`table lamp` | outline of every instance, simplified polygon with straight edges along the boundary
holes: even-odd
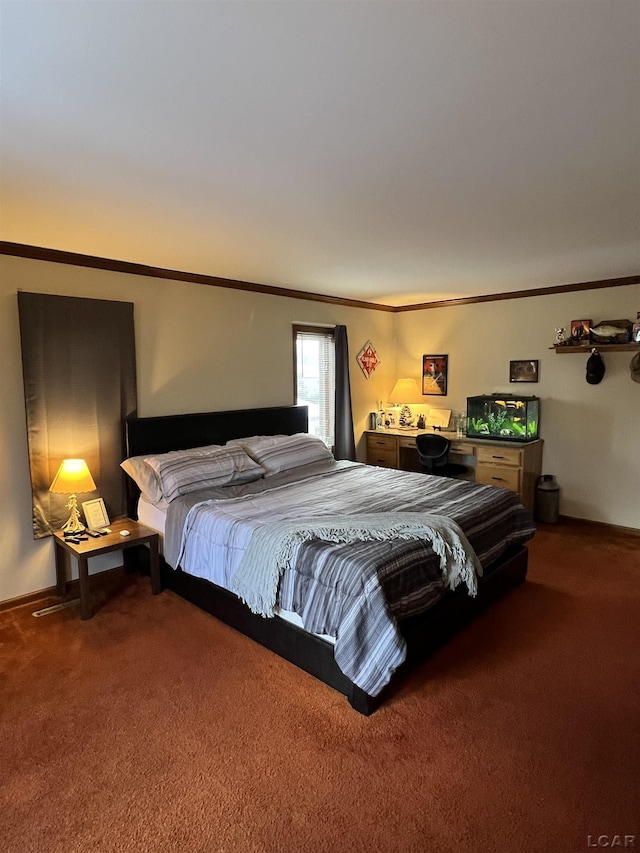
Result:
[[[70,511],[69,519],[61,529],[67,533],[78,533],[84,531],[86,527],[80,522],[76,493],[95,491],[97,488],[86,463],[83,459],[65,459],[61,464],[51,484],[49,491],[53,493],[68,494],[69,500],[66,506]]]
[[[390,401],[402,406],[399,418],[399,426],[409,427],[413,421],[413,416],[407,403],[414,403],[421,402],[419,389],[415,379],[411,378],[403,378],[397,380],[391,392]]]

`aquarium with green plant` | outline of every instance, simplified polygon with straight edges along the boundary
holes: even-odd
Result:
[[[490,395],[480,395],[467,398],[467,437],[492,440],[526,442],[539,439],[539,423],[540,401],[537,396],[521,396],[494,394]]]

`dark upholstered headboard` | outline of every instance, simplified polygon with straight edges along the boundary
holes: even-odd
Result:
[[[138,418],[125,420],[125,445],[127,457],[161,453],[212,444],[224,444],[231,439],[259,435],[269,435],[303,433],[308,431],[308,410],[306,406],[284,406],[264,408]],[[136,485],[127,476],[127,512],[134,519],[138,493]]]

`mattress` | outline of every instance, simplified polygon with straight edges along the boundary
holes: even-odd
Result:
[[[167,516],[168,504],[154,504],[140,496],[137,508],[137,513],[139,522],[160,532],[160,553],[163,553],[164,536]],[[301,617],[296,613],[277,606],[276,611],[276,616],[304,630],[304,626]],[[223,572],[214,573],[216,569],[212,569],[211,581],[224,588],[228,588]],[[335,644],[335,638],[325,634],[316,634],[330,643]]]

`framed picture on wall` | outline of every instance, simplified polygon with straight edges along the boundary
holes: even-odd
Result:
[[[510,362],[509,382],[528,382],[533,383],[538,382],[539,371],[538,370],[538,360],[515,360]]]
[[[423,355],[422,372],[422,391],[423,395],[430,395],[447,396],[448,355],[442,354],[437,355]]]

